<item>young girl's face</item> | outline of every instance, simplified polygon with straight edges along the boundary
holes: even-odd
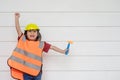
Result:
[[[33,41],[36,40],[37,36],[37,30],[28,30],[27,33],[27,37],[28,39]]]

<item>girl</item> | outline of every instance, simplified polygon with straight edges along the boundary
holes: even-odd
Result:
[[[41,41],[41,35],[39,31],[40,30],[38,26],[35,24],[29,24],[25,27],[25,31],[23,34],[20,28],[19,21],[20,15],[19,13],[15,13],[15,22],[16,30],[18,34],[18,42],[17,46],[14,50],[11,57],[8,60],[8,65],[10,66],[11,72],[12,77],[13,77],[19,80],[41,80],[42,70],[42,52],[48,52],[50,48],[51,49],[60,53],[65,54],[65,53],[67,50],[68,49],[63,50],[46,42]]]

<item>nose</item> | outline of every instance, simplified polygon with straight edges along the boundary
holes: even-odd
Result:
[[[31,31],[31,34],[34,34],[34,31]]]

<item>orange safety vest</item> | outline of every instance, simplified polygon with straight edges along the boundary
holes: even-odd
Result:
[[[22,35],[22,36],[19,40],[17,46],[14,50],[11,57],[8,59],[8,64],[11,68],[11,71],[12,77],[22,80],[23,80],[23,73],[25,73],[29,74],[33,76],[37,76],[41,70],[42,64],[42,53],[44,45],[44,42],[42,41],[30,41],[26,39],[24,35]]]

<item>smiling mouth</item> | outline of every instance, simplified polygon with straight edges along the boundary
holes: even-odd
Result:
[[[34,35],[30,35],[30,37],[36,37]]]

